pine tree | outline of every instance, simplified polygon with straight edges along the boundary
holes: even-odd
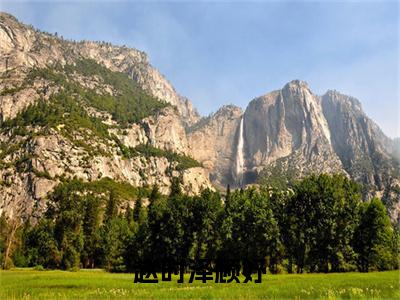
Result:
[[[110,193],[108,202],[106,207],[105,216],[104,218],[105,222],[106,223],[113,218],[118,214],[118,206],[117,198],[114,192],[112,190]]]
[[[153,187],[149,197],[149,206],[150,206],[156,201],[159,199],[160,199],[161,195],[159,191],[159,188],[157,184],[156,183]]]
[[[392,250],[393,230],[384,205],[378,198],[374,198],[370,202],[365,204],[361,214],[361,219],[358,227],[355,233],[354,239],[355,249],[358,255],[358,266],[360,271],[367,272],[370,270],[383,270],[392,268],[394,259]]]
[[[142,197],[140,194],[137,200],[136,200],[133,212],[133,219],[137,222],[138,222],[142,213],[143,206],[143,202]]]
[[[182,195],[182,191],[180,185],[180,179],[177,177],[173,177],[171,180],[170,197],[176,196],[180,196]]]

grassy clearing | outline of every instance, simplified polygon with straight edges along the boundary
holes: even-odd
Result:
[[[266,298],[289,298],[304,299],[327,298],[331,299],[340,298],[347,298],[358,299],[362,298],[389,299],[400,299],[400,290],[399,286],[400,272],[394,271],[375,273],[352,273],[289,275],[265,275],[261,284],[250,283],[246,284],[217,284],[209,282],[204,284],[200,282],[180,284],[176,283],[178,277],[173,277],[173,282],[161,282],[154,284],[133,283],[134,274],[111,274],[100,270],[90,271],[82,270],[78,272],[25,270],[0,271],[0,278],[1,287],[0,292],[0,299],[60,299],[77,298],[82,299],[145,298],[155,299],[176,298],[195,299],[230,298],[243,299]],[[184,280],[188,282],[189,276]]]

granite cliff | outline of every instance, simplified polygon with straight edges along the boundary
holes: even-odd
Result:
[[[200,119],[189,100],[179,95],[168,81],[149,62],[146,54],[138,50],[102,42],[73,42],[35,29],[19,22],[11,15],[0,13],[0,120],[1,124],[0,143],[0,210],[11,216],[18,214],[29,215],[43,211],[48,193],[59,183],[74,177],[87,181],[97,181],[107,177],[120,182],[127,182],[134,186],[146,186],[157,184],[163,193],[168,193],[172,177],[179,177],[183,189],[192,195],[205,188],[212,187],[205,169],[191,157],[191,151],[184,129]]]
[[[213,115],[203,119],[189,132],[189,142],[199,146],[193,148],[194,157],[208,167],[214,183],[221,187],[228,184],[237,187],[254,183],[268,183],[272,179],[281,178],[286,182],[313,173],[343,173],[360,183],[365,200],[375,196],[381,197],[387,205],[393,220],[398,220],[400,209],[400,197],[399,164],[396,155],[394,141],[384,135],[377,125],[365,115],[358,100],[335,91],[329,91],[321,96],[315,95],[304,81],[295,80],[288,83],[281,89],[256,98],[250,102],[245,111],[229,106],[221,109]]]

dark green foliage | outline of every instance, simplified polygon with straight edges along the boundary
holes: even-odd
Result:
[[[279,238],[278,224],[274,218],[269,197],[269,193],[265,190],[259,191],[253,188],[237,191],[230,194],[229,201],[229,206],[225,208],[222,219],[221,230],[221,236],[222,242],[221,253],[222,257],[234,259],[262,259],[268,256],[271,252],[271,246],[274,239]]]
[[[160,194],[158,185],[156,185],[158,184],[154,185],[151,191],[149,198],[149,205],[153,205],[151,204],[153,203],[161,198],[161,194]]]
[[[248,259],[265,259],[271,273],[278,273],[285,269],[289,272],[336,272],[353,271],[358,267],[361,271],[393,269],[398,267],[399,232],[392,228],[384,206],[379,200],[375,199],[366,204],[362,204],[359,188],[355,183],[340,175],[321,175],[308,177],[294,184],[293,190],[288,191],[269,187],[250,188],[232,191],[228,188],[224,203],[219,193],[207,189],[197,196],[189,197],[181,192],[179,178],[173,178],[169,196],[162,196],[155,185],[152,190],[134,187],[108,179],[86,183],[79,180],[66,181],[59,185],[49,197],[47,215],[35,226],[23,226],[17,235],[18,239],[12,257],[15,265],[42,265],[47,268],[75,269],[79,267],[103,267],[113,272],[132,271],[142,262],[152,263],[160,269],[162,261],[177,262],[207,258],[239,259],[243,264]],[[4,248],[7,232],[3,230],[0,239],[0,251]],[[0,218],[0,223],[8,223],[4,218]],[[136,204],[132,209],[132,200]]]
[[[110,192],[109,199],[106,206],[105,212],[104,221],[107,222],[112,219],[118,216],[118,207],[119,201],[117,198],[116,194],[112,189]]]
[[[49,217],[55,221],[54,236],[59,248],[61,255],[62,253],[61,267],[65,269],[74,269],[79,267],[80,263],[80,254],[83,249],[84,243],[84,229],[83,225],[84,215],[83,213],[85,204],[81,195],[75,191],[79,188],[79,182],[75,182],[65,188],[61,187],[56,189],[55,193],[51,196],[50,201],[51,206],[49,213]]]
[[[136,82],[132,80],[125,74],[112,71],[90,59],[77,60],[74,65],[64,65],[66,66],[55,65],[52,69],[48,68],[44,69],[33,69],[28,75],[26,80],[27,84],[32,84],[33,80],[37,78],[42,78],[50,81],[59,86],[63,87],[64,91],[70,95],[74,95],[78,100],[82,99],[86,104],[102,111],[108,112],[120,125],[125,126],[129,123],[137,122],[146,117],[156,113],[166,106],[166,103],[147,94]],[[112,96],[108,94],[99,94],[95,91],[81,86],[73,80],[71,75],[77,73],[89,77],[97,76],[102,79],[103,83],[111,86],[116,91],[116,96]]]
[[[140,195],[144,196],[148,196],[150,190],[147,188],[143,188],[135,187],[126,182],[118,182],[109,178],[103,178],[100,180],[91,182],[83,183],[86,188],[97,193],[104,193],[108,191],[113,194],[115,198],[121,200],[125,200],[136,199]]]
[[[8,231],[9,224],[8,223],[6,217],[4,213],[1,213],[0,216],[0,262],[4,263],[3,262],[4,257],[4,253],[6,246]]]
[[[93,268],[95,264],[96,257],[98,257],[101,240],[100,234],[101,218],[101,201],[99,198],[92,195],[87,195],[84,204],[83,232],[84,238],[84,244],[83,249],[81,253],[81,257],[83,264],[84,268]]]
[[[141,144],[135,147],[136,148],[127,147],[120,142],[115,136],[115,141],[118,146],[120,150],[122,155],[127,158],[131,158],[137,156],[142,156],[146,158],[155,157],[165,157],[170,162],[176,162],[177,164],[175,168],[178,172],[186,169],[197,167],[202,167],[201,163],[189,156],[183,154],[179,154],[168,150],[164,150],[159,148],[154,147],[149,144]]]
[[[223,208],[220,195],[207,189],[208,190],[203,191],[201,195],[195,197],[188,203],[190,215],[190,220],[187,231],[192,232],[191,238],[187,241],[192,243],[190,256],[196,260],[204,258],[216,258],[220,247],[219,229],[220,219],[222,212],[222,207]]]
[[[26,247],[27,251],[26,255],[29,262],[28,265],[40,265],[47,268],[61,268],[61,254],[58,248],[58,245],[54,237],[54,231],[55,225],[53,221],[48,219],[43,219],[27,233],[26,242]]]
[[[144,258],[149,261],[153,261],[157,265],[161,265],[162,260],[179,261],[188,256],[189,251],[188,246],[184,243],[185,235],[185,225],[188,221],[189,213],[185,208],[185,199],[176,194],[175,197],[171,197],[168,199],[163,198],[153,203],[149,209],[148,216],[149,217],[148,224],[148,243],[147,254]]]
[[[30,126],[38,126],[58,129],[65,136],[78,145],[93,153],[102,153],[101,149],[97,149],[92,146],[90,141],[99,139],[105,142],[111,138],[108,132],[108,126],[103,123],[99,119],[89,116],[86,112],[73,97],[64,92],[60,93],[52,97],[49,101],[41,100],[36,104],[28,106],[28,108],[20,113],[13,119],[5,121],[2,125],[2,129],[12,130],[16,133],[21,134],[20,130],[16,131],[18,129]]]
[[[142,195],[139,195],[135,203],[135,206],[132,213],[133,220],[139,224],[143,223],[144,222],[146,217],[146,211],[144,207],[143,206],[143,202]]]
[[[96,266],[105,266],[111,270],[123,270],[123,254],[128,237],[131,236],[131,230],[118,212],[118,208],[121,201],[134,199],[139,195],[149,195],[149,190],[136,188],[126,183],[120,183],[107,178],[98,181],[92,182],[84,182],[80,180],[67,181],[58,186],[49,197],[48,209],[44,218],[26,234],[26,247],[25,255],[29,265],[42,265],[47,268],[77,269],[81,266],[92,268]]]
[[[61,71],[68,74],[77,73],[87,76],[99,76],[105,84],[111,85],[115,90],[117,94],[115,97],[106,94],[100,95],[88,89],[84,90],[80,88],[77,92],[87,104],[102,111],[109,112],[115,120],[123,126],[125,126],[129,123],[137,122],[148,116],[156,113],[166,106],[167,104],[147,94],[136,82],[132,80],[125,74],[111,71],[105,67],[96,63],[94,60],[88,59],[77,60],[74,66],[70,65],[66,65]]]
[[[386,213],[386,209],[382,202],[379,199],[375,198],[368,203],[364,204],[360,214],[360,221],[357,228],[354,241],[355,249],[358,255],[358,266],[360,271],[366,272],[370,270],[387,270],[398,264],[398,259],[397,255],[398,249],[396,246],[398,243],[395,236],[394,231],[390,223],[390,220]]]
[[[196,167],[202,167],[201,163],[191,157],[181,154],[176,153],[171,151],[159,149],[148,144],[141,144],[132,149],[132,147],[129,151],[131,156],[140,155],[146,157],[146,158],[151,157],[163,157],[167,158],[169,162],[177,162],[176,170],[180,171],[183,170]]]
[[[301,273],[306,269],[313,271],[326,272],[330,270],[329,265],[333,271],[345,270],[352,267],[348,265],[354,264],[354,253],[350,244],[358,221],[357,217],[361,196],[356,185],[345,177],[340,175],[331,176],[322,174],[318,176],[311,176],[296,184],[294,188],[294,194],[290,199],[286,207],[286,223],[287,229],[286,247],[297,266],[297,272]]]
[[[16,93],[20,91],[25,88],[25,85],[20,85],[22,86],[19,86],[11,88],[6,89],[1,92],[0,91],[0,96],[3,96]]]
[[[95,265],[105,267],[107,270],[115,272],[121,272],[126,271],[126,268],[124,258],[125,250],[131,238],[133,233],[129,225],[128,221],[124,218],[118,216],[110,219],[102,226],[100,234],[102,238],[101,247],[101,256],[100,254],[101,261]]]
[[[182,191],[180,185],[180,179],[177,177],[173,177],[171,180],[170,197],[178,197],[182,196]]]

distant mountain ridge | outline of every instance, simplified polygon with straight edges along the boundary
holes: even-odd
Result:
[[[305,81],[294,80],[284,86],[282,90],[274,91],[251,101],[244,112],[233,106],[224,107],[203,121],[202,125],[189,133],[189,142],[198,145],[194,150],[194,157],[210,168],[211,175],[217,185],[224,186],[228,184],[236,186],[262,181],[266,182],[273,177],[298,178],[311,173],[344,173],[361,184],[366,199],[376,196],[382,197],[391,209],[393,219],[398,219],[400,194],[399,183],[399,162],[395,158],[395,142],[386,136],[374,122],[366,116],[358,100],[335,91],[329,91],[321,96],[314,95]],[[218,154],[204,157],[204,153],[209,153],[214,151]],[[215,150],[213,141],[219,145]]]
[[[145,53],[135,49],[114,46],[108,43],[67,41],[18,22],[12,15],[0,13],[0,118],[1,122],[0,145],[0,210],[10,214],[28,215],[44,209],[46,197],[62,179],[77,177],[87,181],[95,181],[107,177],[137,186],[159,184],[162,192],[167,193],[173,177],[179,177],[184,190],[194,194],[207,187],[225,188],[228,184],[234,187],[261,182],[268,182],[269,178],[282,177],[288,180],[312,173],[344,173],[361,184],[366,199],[376,195],[383,198],[394,220],[398,220],[400,209],[400,188],[397,146],[398,142],[386,137],[376,124],[364,114],[359,100],[331,90],[321,96],[315,95],[304,81],[292,80],[281,89],[253,99],[244,111],[233,105],[227,105],[208,117],[201,118],[188,99],[179,95],[172,86],[149,62]]]

